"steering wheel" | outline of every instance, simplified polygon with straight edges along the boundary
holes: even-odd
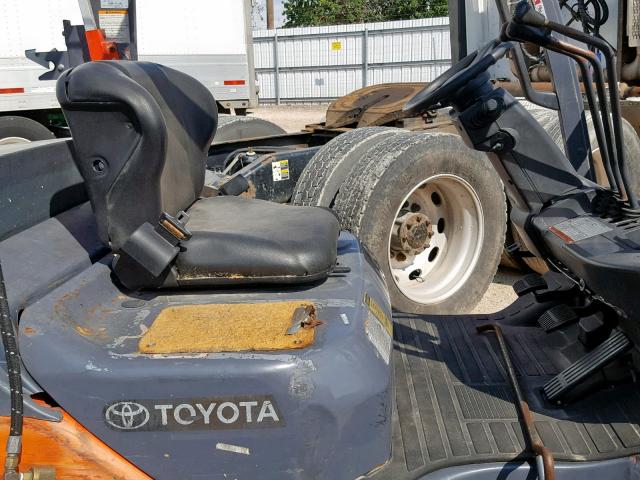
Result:
[[[431,82],[404,105],[403,112],[414,116],[439,106],[445,106],[447,100],[504,56],[511,47],[511,43],[495,39],[461,60]]]

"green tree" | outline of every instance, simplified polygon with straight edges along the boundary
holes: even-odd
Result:
[[[370,16],[368,9],[369,0],[286,0],[284,3],[284,14],[287,20],[284,26],[289,27],[311,26],[320,25],[360,23],[366,21]]]
[[[357,23],[422,18],[448,15],[448,5],[447,0],[284,0],[284,13],[286,17],[285,27],[295,27]]]
[[[435,17],[442,16],[448,16],[448,0],[370,0],[376,19],[372,21],[385,21]]]

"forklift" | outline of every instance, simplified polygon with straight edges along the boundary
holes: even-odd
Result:
[[[219,116],[217,133],[208,154],[205,184],[208,190],[284,203],[332,208],[340,217],[341,228],[354,234],[369,251],[386,276],[392,305],[397,310],[420,314],[468,313],[476,306],[493,280],[499,263],[513,268],[543,272],[548,268],[545,262],[528,249],[507,217],[508,204],[499,179],[485,154],[468,149],[461,140],[443,145],[434,133],[457,133],[445,109],[415,116],[402,112],[402,106],[426,84],[376,85],[339,99],[328,108],[326,121],[320,125],[308,125],[302,132],[286,133],[275,125],[255,117]],[[593,162],[597,182],[607,184],[589,118],[580,128],[570,124],[583,116],[578,93],[561,89],[557,97],[568,101],[547,102],[553,109],[536,108],[532,112],[559,145],[567,151],[555,110],[560,111],[560,119],[568,118],[567,131],[583,132],[570,141],[571,162]],[[85,25],[66,26],[67,52],[27,52],[29,57],[44,60],[62,58],[47,75],[57,77],[66,69],[87,61],[105,59],[104,54],[89,56],[83,30],[94,31],[97,2],[84,0]],[[136,59],[135,28],[130,33],[131,43],[100,42],[106,52],[110,48],[123,59]],[[466,24],[457,21],[454,14],[451,23],[454,48],[469,43],[455,32],[466,32]],[[629,158],[640,158],[640,139],[630,131],[625,146]],[[640,189],[640,162],[630,162],[632,182]],[[555,58],[552,71],[557,71],[571,86],[570,66],[560,68]],[[408,228],[419,221],[427,235],[407,236]],[[518,82],[503,82],[503,86],[511,91]],[[110,41],[119,36],[112,31],[105,34]],[[624,120],[622,127],[632,131],[631,125]],[[129,15],[137,16],[132,3]],[[368,193],[360,196],[364,184]],[[538,64],[526,68],[543,69]],[[378,172],[371,176],[373,164]]]
[[[57,95],[74,139],[15,147],[0,156],[3,198],[0,250],[0,332],[6,358],[0,396],[0,423],[6,444],[3,479],[416,479],[633,479],[639,476],[640,422],[638,295],[640,210],[637,195],[630,185],[620,112],[614,51],[599,38],[551,20],[524,0],[506,14],[500,37],[468,55],[405,104],[407,115],[451,106],[451,119],[469,147],[488,154],[513,206],[509,215],[525,244],[549,265],[549,273],[527,275],[513,286],[519,299],[498,314],[422,316],[391,311],[386,278],[358,239],[340,229],[336,216],[327,208],[284,205],[205,189],[206,155],[216,132],[217,106],[209,90],[188,75],[157,64],[132,61],[95,61],[64,71],[57,82]],[[610,184],[606,187],[581,174],[540,125],[511,94],[491,81],[490,68],[525,41],[575,61],[591,87],[586,92]],[[443,132],[438,137],[444,148],[458,137]]]

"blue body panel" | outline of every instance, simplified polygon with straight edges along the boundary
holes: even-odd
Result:
[[[339,264],[352,269],[348,274],[332,276],[318,285],[287,289],[162,292],[135,296],[118,289],[112,281],[107,257],[60,286],[24,311],[20,325],[20,342],[26,368],[43,389],[73,417],[120,454],[156,479],[194,478],[353,479],[386,462],[390,457],[392,391],[389,358],[385,359],[365,331],[365,320],[374,321],[363,301],[366,293],[391,318],[389,301],[381,278],[352,236],[343,233],[339,245]],[[315,343],[307,349],[291,351],[176,355],[147,355],[138,353],[138,341],[163,307],[199,303],[257,303],[283,300],[313,300],[323,325],[317,328]],[[279,423],[271,428],[258,428],[255,423],[236,428],[187,428],[177,431],[114,428],[106,420],[106,406],[125,401],[131,404],[178,404],[194,399],[227,399],[270,396],[276,405]],[[189,420],[189,407],[182,408],[181,418]],[[241,454],[230,450],[228,446],[240,447]]]

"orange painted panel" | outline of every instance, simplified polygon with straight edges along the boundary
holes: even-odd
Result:
[[[110,448],[68,415],[64,413],[62,422],[51,422],[29,418],[24,419],[23,450],[21,460],[20,471],[28,471],[32,466],[51,467],[56,468],[56,478],[67,480],[151,480],[149,477]],[[2,464],[4,464],[4,448],[9,430],[9,417],[0,417],[0,453]]]

